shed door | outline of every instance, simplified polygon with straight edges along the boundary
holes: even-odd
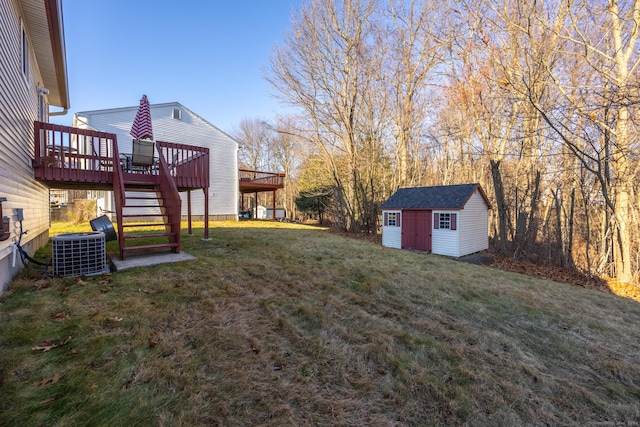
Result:
[[[431,211],[404,210],[402,213],[402,249],[409,249],[430,252],[432,248],[431,229]]]

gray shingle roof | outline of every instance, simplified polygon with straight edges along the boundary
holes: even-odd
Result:
[[[489,208],[489,202],[478,183],[469,184],[407,188],[402,188],[398,190],[385,202],[381,206],[382,209],[462,209],[477,188]]]

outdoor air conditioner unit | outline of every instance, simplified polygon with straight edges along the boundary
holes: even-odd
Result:
[[[108,267],[106,259],[106,253],[105,234],[102,232],[89,232],[85,233],[77,233],[61,234],[57,235],[52,238],[53,246],[53,255],[52,259],[54,275],[64,277],[85,276],[101,274],[108,272]]]

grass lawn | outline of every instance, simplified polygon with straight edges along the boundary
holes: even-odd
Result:
[[[183,236],[183,250],[195,256],[197,260],[86,278],[42,280],[24,271],[0,299],[0,426],[323,426],[534,425],[638,425],[640,421],[640,305],[634,301],[601,292],[464,263],[442,257],[385,248],[370,242],[335,235],[318,228],[271,222],[213,222],[210,242],[202,241],[202,223],[192,236]],[[109,252],[115,254],[117,247],[110,241]],[[53,233],[73,231],[57,227]]]

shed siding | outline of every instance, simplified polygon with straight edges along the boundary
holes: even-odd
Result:
[[[392,248],[401,249],[401,241],[402,231],[401,227],[393,226],[385,226],[383,220],[382,235],[382,246]],[[383,211],[383,219],[385,212],[398,212],[399,216],[402,213],[399,211],[396,210],[392,211]]]
[[[162,141],[185,144],[209,148],[210,155],[209,216],[230,216],[237,218],[238,171],[237,162],[238,143],[230,137],[186,108],[176,103],[151,105],[151,111],[154,139]],[[78,127],[83,121],[93,129],[117,134],[119,152],[126,153],[132,152],[132,138],[129,134],[138,107],[116,109],[82,113],[84,117],[78,117]],[[196,190],[191,193],[192,215],[204,215],[204,197],[202,191]],[[181,193],[183,215],[187,215],[187,193]],[[176,107],[182,111],[181,119],[173,119],[172,114]],[[155,210],[140,213],[154,214]]]
[[[458,242],[460,231],[462,227],[459,222],[460,215],[458,211],[439,211],[433,210],[434,214],[440,214],[444,213],[457,214],[458,222],[457,230],[445,229],[435,229],[435,222],[432,228],[432,253],[437,254],[458,257]]]
[[[457,256],[462,256],[484,250],[488,248],[488,208],[482,197],[477,190],[472,195],[462,211],[460,211],[458,222],[461,233],[459,237],[459,251]]]
[[[42,80],[36,62],[31,42],[29,42],[30,54],[28,78],[24,77],[21,67],[21,24],[18,4],[13,0],[0,0],[0,78],[0,197],[6,197],[7,201],[3,203],[3,215],[11,219],[11,236],[8,240],[0,241],[0,294],[4,291],[8,283],[18,270],[12,267],[12,241],[19,235],[19,225],[16,221],[16,208],[22,208],[24,212],[24,229],[29,229],[29,234],[23,236],[22,245],[32,253],[47,242],[49,219],[49,193],[47,188],[34,180],[31,162],[33,155],[33,123],[37,116],[37,83]]]

